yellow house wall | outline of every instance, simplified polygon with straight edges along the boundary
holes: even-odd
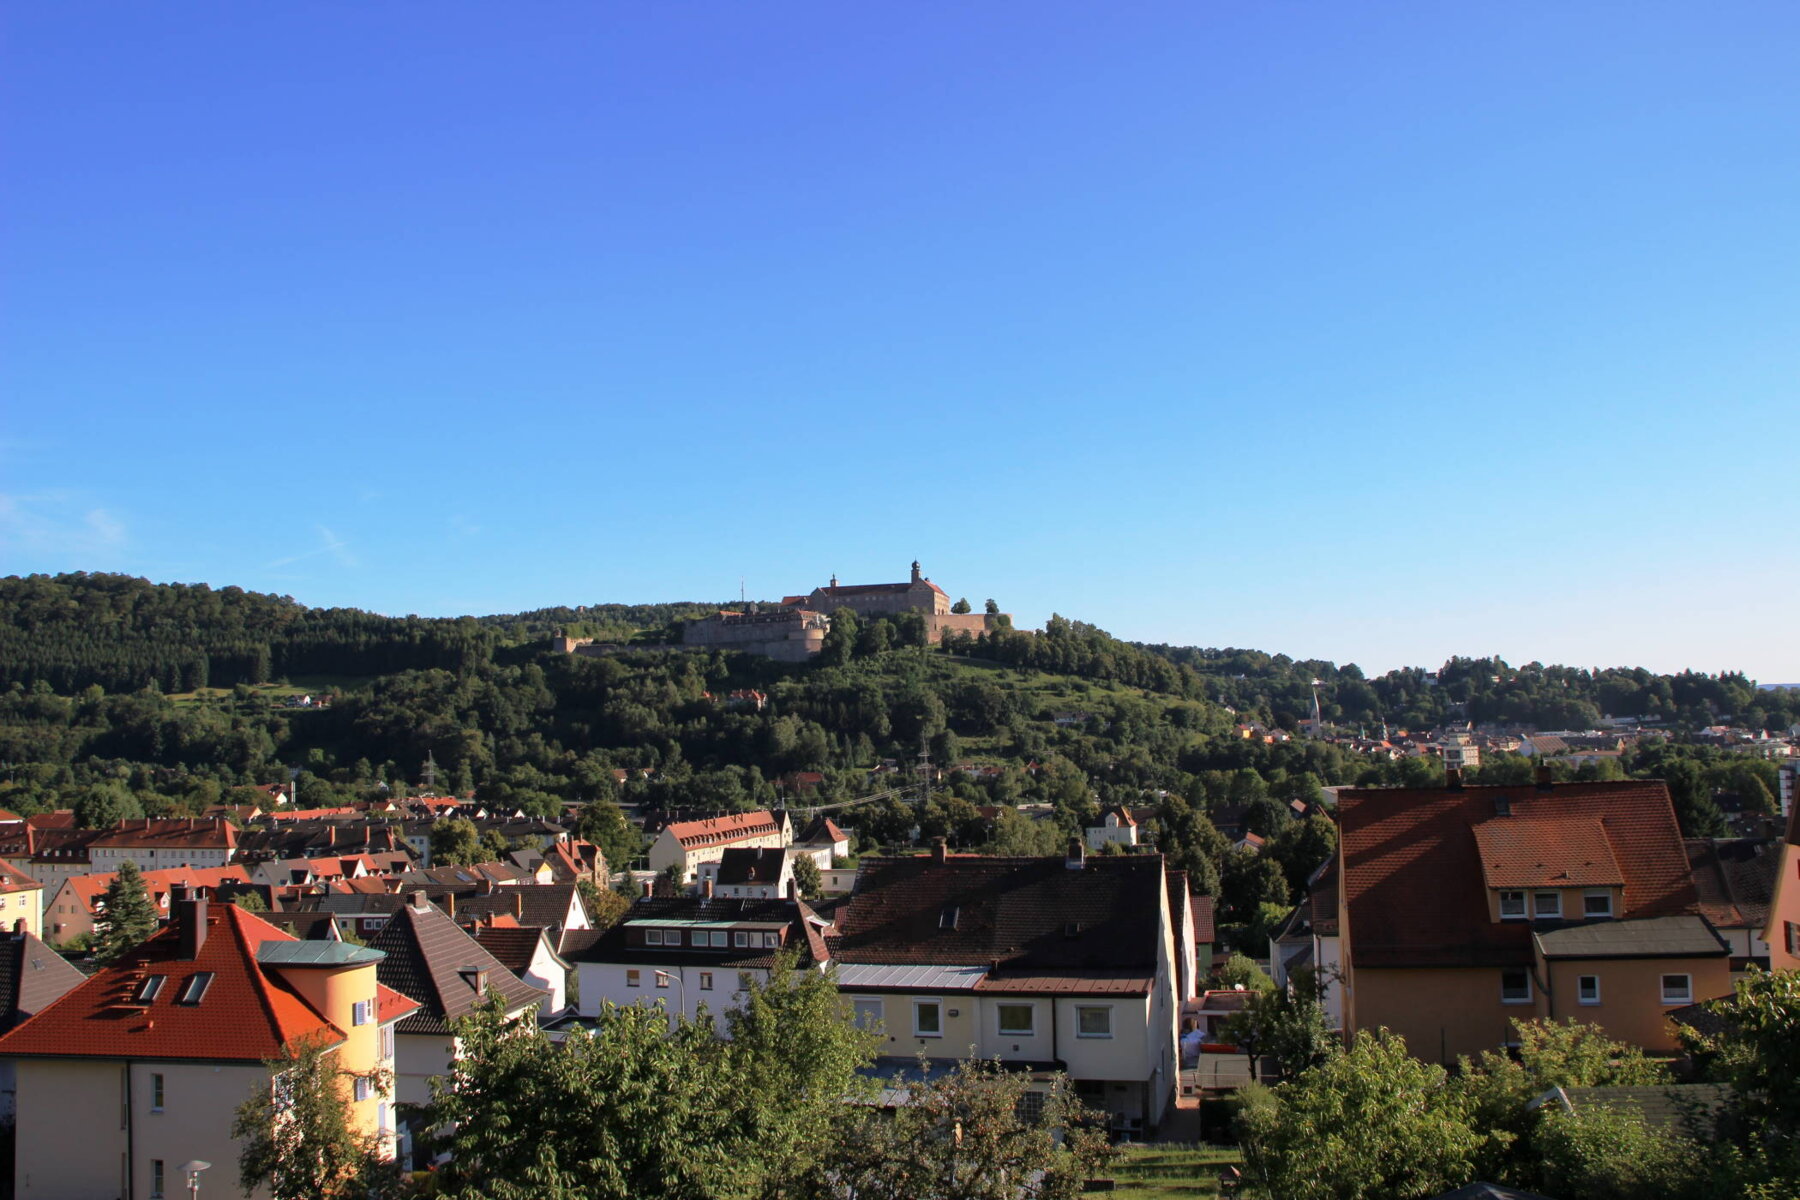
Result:
[[[30,888],[0,895],[0,929],[11,932],[19,920],[23,920],[27,931],[41,938],[43,933],[42,909],[45,892],[43,888]]]
[[[1789,924],[1800,926],[1800,848],[1783,841],[1779,846],[1781,857],[1771,904],[1769,922],[1763,936],[1768,943],[1771,970],[1800,969],[1800,955],[1791,950],[1787,930]]]
[[[1532,1003],[1506,1004],[1501,1002],[1501,969],[1496,968],[1356,969],[1347,988],[1347,1026],[1349,1031],[1384,1027],[1403,1036],[1415,1057],[1448,1064],[1460,1055],[1472,1055],[1501,1045],[1511,1039],[1509,1020],[1545,1016],[1545,993],[1534,979]]]
[[[377,994],[377,969],[371,964],[334,969],[318,968],[290,968],[280,971],[283,980],[345,1035],[346,1040],[335,1053],[340,1071],[361,1075],[378,1070],[393,1071],[394,1064],[382,1061],[379,1050],[379,1025],[373,1020],[359,1027],[353,1024],[353,1005],[359,1001],[375,1001]],[[365,1134],[376,1135],[380,1128],[379,1117],[381,1103],[393,1103],[393,1097],[374,1092],[368,1100],[353,1102],[350,1079],[343,1079],[343,1090],[354,1127]]]
[[[1685,959],[1558,960],[1547,964],[1551,995],[1548,1015],[1560,1020],[1568,1018],[1601,1026],[1610,1037],[1636,1045],[1652,1053],[1676,1053],[1680,1047],[1665,1014],[1680,1005],[1663,1005],[1661,998],[1661,975],[1682,973],[1691,976],[1693,1001],[1700,1001],[1728,994],[1732,988],[1727,957]],[[1588,1005],[1579,1003],[1578,976],[1597,975],[1600,986],[1600,1004]]]

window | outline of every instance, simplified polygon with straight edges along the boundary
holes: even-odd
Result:
[[[641,972],[637,969],[626,969],[626,986],[629,988],[636,988],[641,986]]]
[[[1578,976],[1578,1003],[1585,1005],[1598,1005],[1601,1000],[1599,976],[1589,975]]]
[[[713,990],[713,972],[709,971],[701,971],[699,974],[699,990]]]
[[[151,1166],[152,1185],[151,1190],[151,1200],[162,1200],[164,1195],[165,1173],[164,1159],[153,1159]]]
[[[914,1003],[915,1032],[918,1037],[942,1037],[941,1008],[939,1001],[918,1001]]]
[[[1583,905],[1584,916],[1591,918],[1610,918],[1612,914],[1612,896],[1610,890],[1590,890],[1584,894]]]
[[[1502,919],[1522,919],[1526,916],[1525,907],[1525,894],[1521,891],[1500,891],[1499,896],[1499,910]]]
[[[152,1073],[151,1078],[151,1112],[160,1112],[164,1110],[165,1092],[165,1076],[160,1073]]]
[[[378,1034],[379,1046],[379,1056],[387,1060],[394,1057],[394,1026],[390,1024],[381,1027]]]
[[[781,938],[779,932],[765,932],[762,936],[762,944],[764,948],[779,948],[781,943]]]
[[[1076,1006],[1077,1036],[1084,1038],[1108,1038],[1112,1037],[1110,1006]]]
[[[215,975],[211,972],[198,972],[187,979],[177,999],[177,1003],[184,1005],[199,1005]]]
[[[369,1077],[359,1076],[354,1079],[353,1094],[354,1100],[358,1102],[366,1101],[372,1098],[374,1094],[373,1082]]]
[[[948,906],[941,910],[939,928],[954,930],[957,926],[959,911],[958,906]]]
[[[135,994],[136,1002],[148,1004],[156,999],[166,981],[166,976],[159,974],[153,974],[147,976],[139,986]]]
[[[1562,915],[1560,892],[1552,891],[1539,891],[1534,894],[1534,901],[1533,912],[1535,917],[1557,919]]]
[[[733,938],[733,946],[736,948],[746,948],[749,944],[749,934],[743,931],[735,931],[732,936]]]
[[[1003,1035],[1018,1036],[1032,1036],[1035,1032],[1034,1018],[1036,1006],[1029,1004],[1001,1004],[997,1006],[998,1032]]]
[[[662,930],[658,929],[649,929],[644,932],[644,940],[646,945],[653,946],[662,946],[664,943],[664,935]]]
[[[1532,999],[1532,992],[1530,974],[1528,970],[1522,968],[1501,970],[1501,1001],[1506,1004],[1519,1004],[1530,1003]]]
[[[852,999],[853,1021],[858,1028],[871,1029],[880,1027],[884,1020],[884,1001],[878,998],[858,997]]]
[[[655,972],[656,987],[665,989],[671,986],[672,977],[669,973],[660,970]]]
[[[1788,954],[1800,956],[1800,923],[1790,922],[1784,922],[1784,927]]]
[[[375,1014],[375,1004],[373,1000],[358,1001],[353,1004],[352,1019],[353,1026],[362,1026],[373,1022]]]
[[[712,947],[724,949],[728,946],[728,935],[726,931],[719,930],[711,932],[710,939]]]
[[[1661,977],[1661,997],[1664,1004],[1676,1005],[1690,1003],[1692,999],[1691,976],[1686,974],[1666,974]]]

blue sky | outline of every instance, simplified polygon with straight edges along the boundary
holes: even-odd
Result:
[[[44,4],[8,6],[0,25],[0,571],[106,570],[287,593],[307,602],[436,615],[614,601],[777,596],[824,582],[897,580],[915,556],[953,596],[994,597],[1027,624],[1060,610],[1134,639],[1239,646],[1387,667],[1487,652],[1522,661],[1741,669],[1765,681],[1800,680],[1795,460],[1800,374],[1800,12],[1793,4],[1034,3],[1024,4]]]

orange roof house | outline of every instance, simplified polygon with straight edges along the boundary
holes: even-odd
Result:
[[[1611,1035],[1659,1052],[1675,1048],[1664,1014],[1675,1006],[1729,991],[1728,947],[1703,914],[1666,786],[1656,780],[1607,783],[1343,790],[1339,803],[1338,902],[1347,1029],[1387,1027],[1405,1035],[1415,1054],[1445,1061],[1505,1043],[1511,1018],[1570,1017],[1603,1025]]]

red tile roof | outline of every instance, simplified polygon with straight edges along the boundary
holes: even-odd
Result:
[[[284,985],[277,972],[258,965],[256,952],[265,942],[295,942],[290,935],[232,904],[210,906],[207,939],[194,960],[181,960],[179,931],[171,927],[156,935],[112,967],[106,968],[0,1040],[0,1055],[261,1062],[276,1057],[299,1038],[323,1037],[329,1045],[343,1042],[345,1034]],[[203,971],[214,974],[200,1004],[178,1004],[188,978]],[[164,985],[149,1004],[133,1002],[144,979],[152,974],[165,976]],[[404,1001],[382,996],[378,1007],[385,1013]]]
[[[236,846],[236,828],[227,821],[195,818],[166,819],[146,818],[125,820],[93,841],[90,848],[101,849],[179,848],[228,849]]]
[[[1623,874],[1614,856],[1601,817],[1566,816],[1539,818],[1518,815],[1488,821],[1473,827],[1488,888],[1507,889],[1578,887],[1616,887],[1624,885]]]
[[[1509,965],[1531,961],[1529,921],[1491,921],[1477,828],[1490,822],[1528,821],[1544,836],[1567,827],[1570,837],[1585,837],[1588,823],[1598,820],[1624,881],[1622,918],[1671,915],[1696,911],[1698,902],[1666,786],[1658,780],[1517,787],[1481,786],[1456,789],[1354,789],[1339,793],[1340,863],[1343,875],[1345,937],[1354,967]]]
[[[220,868],[181,867],[141,872],[147,894],[160,913],[167,914],[167,898],[172,885],[184,883],[212,890],[226,883],[248,883],[249,879],[243,867],[234,865]],[[68,877],[63,885],[69,899],[81,902],[91,914],[95,909],[95,904],[117,876],[114,871]],[[63,890],[58,890],[59,899],[65,894]]]
[[[673,823],[665,827],[683,847],[711,846],[750,837],[779,834],[781,828],[770,812],[764,811],[735,814],[713,818]]]
[[[0,893],[5,893],[41,889],[44,885],[35,879],[3,862],[0,862]]]

